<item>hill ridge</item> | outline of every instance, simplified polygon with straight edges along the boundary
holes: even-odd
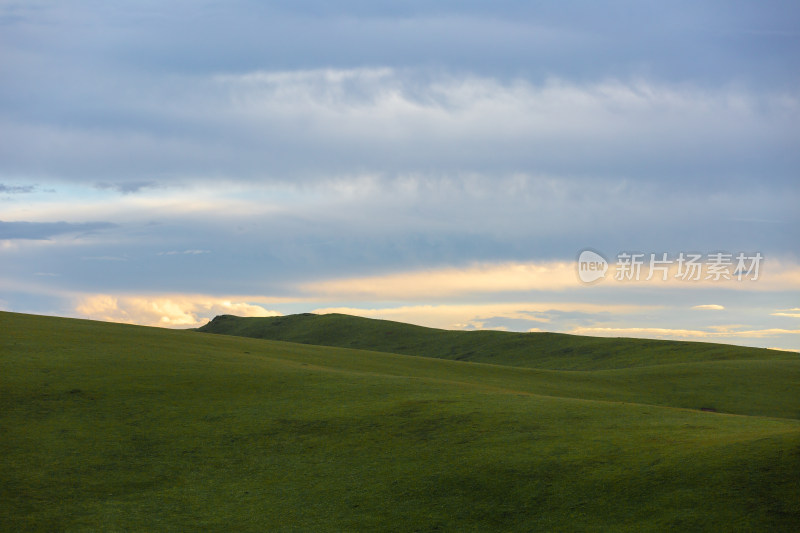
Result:
[[[555,370],[600,370],[719,360],[788,359],[792,356],[766,349],[704,342],[627,338],[592,337],[550,332],[510,332],[491,330],[446,330],[380,319],[373,319],[337,313],[325,314],[304,313],[274,317],[240,317],[233,315],[220,315],[196,330],[205,333],[222,334],[316,345],[342,347],[455,360]]]

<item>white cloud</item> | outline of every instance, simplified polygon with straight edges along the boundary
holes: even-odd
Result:
[[[473,136],[494,140],[554,136],[582,139],[589,137],[605,138],[609,133],[629,135],[658,128],[677,134],[672,128],[681,122],[695,124],[704,130],[719,127],[704,120],[714,115],[742,131],[734,116],[750,121],[762,110],[755,96],[736,89],[705,90],[688,86],[660,84],[642,79],[625,81],[616,79],[580,84],[553,77],[538,85],[521,79],[506,81],[473,75],[446,75],[426,81],[391,68],[338,69],[327,69],[275,72],[259,71],[235,75],[216,76],[213,81],[230,91],[231,111],[248,119],[302,118],[310,123],[312,133],[329,130],[349,135],[368,133],[392,140],[418,134],[429,137],[436,133],[454,134],[458,139]],[[790,113],[797,112],[797,101],[780,94],[769,99],[771,105]],[[393,128],[381,127],[390,119]]]
[[[574,264],[565,262],[544,262],[540,263],[517,263],[479,264],[464,268],[454,268],[434,269],[373,276],[307,283],[300,287],[304,292],[324,297],[334,296],[352,298],[400,299],[421,299],[484,292],[510,292],[532,290],[556,291],[579,286]]]
[[[600,163],[623,157],[630,163],[632,145],[652,161],[661,153],[680,148],[684,156],[693,150],[692,138],[703,137],[705,149],[711,154],[738,142],[763,142],[762,136],[771,134],[765,122],[774,112],[775,124],[789,128],[789,122],[777,114],[796,116],[798,103],[784,94],[771,96],[757,95],[733,88],[702,89],[685,85],[671,85],[639,79],[628,80],[612,79],[581,84],[553,77],[538,85],[522,79],[507,81],[474,75],[443,75],[432,79],[418,78],[413,72],[384,68],[335,70],[331,69],[278,72],[254,72],[213,78],[231,96],[227,112],[243,130],[264,133],[279,125],[289,138],[310,146],[320,144],[316,155],[336,162],[345,159],[358,166],[378,153],[391,166],[402,165],[391,153],[401,153],[414,167],[417,163],[446,162],[448,168],[470,166],[491,158],[497,166],[497,152],[512,161],[527,161],[532,152],[540,163],[556,163],[561,167],[588,168],[566,158],[567,154],[579,152],[584,160]],[[332,155],[325,145],[334,146],[338,154]],[[304,124],[302,132],[294,131],[298,123]]]
[[[800,308],[793,308],[777,311],[770,314],[773,316],[778,316],[785,317],[800,318]]]
[[[227,216],[243,217],[282,213],[288,210],[285,204],[286,188],[236,184],[223,182],[212,184],[195,183],[185,186],[179,183],[172,187],[123,195],[109,190],[99,191],[92,186],[64,186],[53,183],[60,193],[57,198],[41,195],[7,207],[3,214],[4,220],[20,220],[42,222],[61,220],[69,222],[82,222],[88,219],[101,220],[112,220],[121,224],[135,223],[144,220],[189,218],[195,215],[223,218]]]
[[[800,329],[789,330],[789,329],[774,328],[741,330],[738,325],[730,328],[722,327],[713,331],[698,329],[682,329],[647,327],[580,327],[572,329],[569,333],[580,335],[622,337],[662,338],[677,339],[700,339],[747,338],[751,339],[783,335],[800,335]]]
[[[692,309],[699,310],[724,310],[725,308],[724,306],[715,304],[705,304],[703,305],[696,305],[692,307]]]
[[[459,268],[455,267],[401,272],[372,276],[325,280],[301,284],[299,288],[302,292],[319,297],[333,297],[357,299],[413,300],[458,296],[480,293],[493,293],[535,291],[559,291],[583,287],[577,276],[576,263],[560,261],[536,262],[481,263]],[[629,290],[644,286],[653,289],[673,290],[677,288],[696,289],[710,289],[719,288],[749,291],[800,290],[800,265],[776,262],[762,272],[758,280],[732,278],[728,280],[701,279],[697,281],[684,281],[675,277],[677,266],[673,265],[665,282],[657,275],[648,281],[643,273],[639,280],[629,281],[619,281],[614,278],[614,264],[609,270],[609,274],[598,284],[621,291]],[[699,310],[723,310],[724,306],[713,304],[693,306]]]
[[[247,182],[313,180],[329,173],[355,173],[363,169],[396,174],[428,169],[439,171],[513,171],[534,166],[536,171],[568,175],[597,173],[618,176],[632,168],[634,175],[659,174],[676,159],[676,154],[727,171],[725,154],[763,159],[764,150],[783,145],[798,118],[798,100],[785,94],[759,94],[728,86],[708,88],[635,79],[605,79],[582,83],[556,77],[537,83],[521,78],[510,80],[475,74],[439,73],[383,67],[373,68],[261,71],[148,81],[147,91],[126,91],[126,101],[117,101],[113,93],[103,95],[110,116],[120,117],[103,129],[67,123],[45,124],[0,118],[0,130],[10,132],[2,152],[7,172],[44,174],[112,186],[143,181],[157,183],[224,179]],[[30,147],[48,145],[46,155]],[[112,174],[121,184],[107,183]],[[703,152],[697,153],[698,140],[702,140]],[[137,116],[135,124],[122,117]],[[112,113],[123,106],[127,114]],[[609,174],[609,162],[618,169]]]
[[[174,250],[158,252],[156,255],[162,256],[163,255],[169,256],[174,255],[199,255],[212,253],[208,250],[194,249],[189,249],[187,250]]]
[[[88,261],[114,261],[123,262],[128,261],[128,258],[119,256],[85,256],[80,259]]]
[[[87,319],[165,327],[199,327],[217,315],[224,314],[253,317],[279,316],[281,313],[269,310],[261,306],[241,301],[201,295],[117,296],[106,294],[94,294],[80,297],[75,306],[76,312]]]

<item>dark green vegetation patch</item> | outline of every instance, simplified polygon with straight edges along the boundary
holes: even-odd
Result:
[[[687,531],[796,531],[800,520],[800,411],[798,405],[800,362],[795,354],[756,350],[751,357],[685,352],[685,358],[648,365],[648,344],[625,348],[634,365],[615,364],[581,372],[494,365],[114,324],[0,313],[0,528],[7,531]],[[573,337],[578,358],[587,339]]]
[[[198,330],[204,332],[319,345],[361,349],[465,361],[559,370],[592,370],[637,367],[663,364],[723,360],[771,360],[782,356],[771,350],[711,343],[622,338],[606,338],[542,332],[520,333],[487,330],[471,331],[455,331],[430,328],[384,320],[370,319],[340,314],[319,315],[307,313],[287,316],[249,318],[226,315],[218,316]],[[797,358],[783,353],[784,358]]]

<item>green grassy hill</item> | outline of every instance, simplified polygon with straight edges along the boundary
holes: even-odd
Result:
[[[626,338],[605,338],[552,333],[517,333],[498,331],[451,331],[340,314],[315,315],[306,314],[250,319],[223,314],[197,330],[204,332],[321,345],[363,349],[410,355],[433,357],[456,360],[559,370],[593,370],[638,367],[666,364],[722,360],[773,360],[777,358],[796,359],[796,355],[755,348],[709,343]]]
[[[800,413],[797,408],[800,359],[769,350],[758,357],[675,361],[648,367],[646,354],[635,354],[636,366],[574,372],[485,364],[284,342],[0,312],[0,530],[9,531],[796,531],[800,520]],[[727,414],[702,411],[703,407],[725,410]]]

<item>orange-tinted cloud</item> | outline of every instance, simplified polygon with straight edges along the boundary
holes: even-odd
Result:
[[[240,316],[276,316],[282,314],[248,302],[201,295],[117,296],[105,294],[98,294],[80,297],[75,308],[78,313],[87,318],[106,321],[165,327],[197,327],[205,323],[216,315],[223,314],[232,314]]]

